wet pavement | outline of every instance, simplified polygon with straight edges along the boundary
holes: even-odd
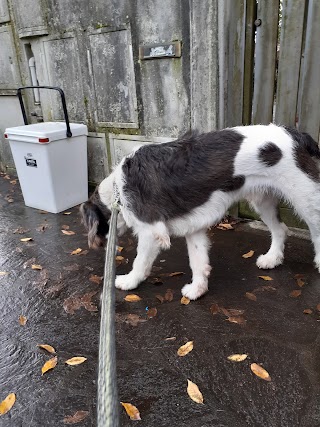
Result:
[[[320,301],[320,275],[312,266],[313,253],[310,241],[289,237],[284,265],[269,271],[258,270],[255,264],[256,255],[267,251],[269,235],[242,223],[234,226],[234,230],[213,229],[210,233],[214,244],[211,251],[212,272],[209,292],[197,302],[181,305],[181,287],[190,280],[186,246],[183,240],[174,240],[171,250],[161,254],[156,262],[152,277],[133,292],[142,298],[135,303],[123,301],[127,292],[116,291],[116,328],[119,401],[133,403],[140,411],[142,421],[131,421],[121,407],[121,426],[193,427],[316,427],[320,426],[320,368],[319,343],[320,313],[316,308]],[[86,411],[84,420],[74,425],[96,427],[96,393],[98,352],[100,279],[103,274],[104,251],[87,251],[86,235],[80,223],[77,208],[70,209],[71,214],[46,214],[24,206],[18,184],[2,175],[0,181],[1,224],[0,229],[0,330],[1,337],[0,358],[0,402],[11,392],[16,393],[16,402],[10,412],[0,417],[0,427],[21,427],[64,426],[77,411]],[[123,247],[117,273],[128,273],[135,251],[135,241],[128,235],[118,242]],[[37,344],[51,344],[56,350],[59,364],[52,370],[41,376],[41,367],[52,356],[39,348]],[[204,397],[204,405],[193,402],[187,394],[187,378],[197,384]],[[252,362],[260,365],[270,373],[271,381],[260,379],[250,371]],[[184,357],[177,356],[177,349],[188,341],[194,341],[194,349]],[[86,362],[76,366],[67,366],[64,361],[75,356],[87,357]],[[227,357],[235,353],[248,354],[247,359],[240,363],[228,361]],[[256,251],[252,258],[245,259],[241,256],[251,250]],[[263,281],[258,275],[269,275],[273,281]],[[20,315],[27,319],[25,326],[19,324]],[[77,248],[83,249],[78,255],[70,255]],[[40,265],[43,270],[33,270],[31,265]],[[34,239],[23,243],[20,239],[28,237]],[[311,314],[304,314],[305,309],[312,310]],[[170,277],[173,272],[185,273]],[[76,234],[63,234],[61,230]]]

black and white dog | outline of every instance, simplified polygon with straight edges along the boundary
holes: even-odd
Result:
[[[211,269],[208,256],[209,242],[205,232],[209,227],[218,223],[232,204],[242,199],[247,199],[271,231],[272,240],[270,250],[257,258],[257,266],[262,269],[271,269],[282,263],[287,228],[278,218],[277,205],[280,198],[284,199],[292,205],[298,215],[308,224],[315,250],[315,264],[320,271],[320,152],[316,143],[309,135],[290,128],[272,125],[241,126],[203,134],[190,134],[172,142],[142,146],[124,158],[111,174],[97,188],[90,200],[81,206],[82,217],[88,232],[89,247],[104,246],[107,238],[111,206],[114,200],[115,189],[120,194],[121,211],[118,218],[118,231],[120,236],[129,226],[138,238],[138,249],[130,274],[117,276],[115,286],[123,290],[135,289],[150,274],[153,263],[160,250],[170,248],[170,236],[182,236],[186,238],[193,282],[183,287],[182,294],[192,300],[199,298],[208,290],[208,279]]]

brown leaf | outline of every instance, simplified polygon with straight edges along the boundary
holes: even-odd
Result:
[[[306,309],[302,311],[304,312],[302,313],[307,314],[311,314],[314,312],[310,309]]]
[[[153,307],[155,308],[149,308],[147,311],[147,316],[148,318],[152,318],[156,316],[157,314],[157,308]]]
[[[159,278],[155,277],[157,278],[152,278],[148,280],[149,282],[155,285],[159,285],[163,284],[163,281]]]
[[[125,317],[125,322],[135,327],[140,323],[143,323],[147,321],[146,319],[141,319],[139,315],[135,314],[127,314]]]
[[[190,398],[195,402],[201,404],[203,404],[203,396],[199,389],[197,385],[188,379],[188,383],[187,392]]]
[[[271,381],[271,379],[269,373],[263,368],[259,365],[255,363],[252,363],[250,366],[251,369],[254,374],[260,378],[266,381]]]
[[[88,358],[77,356],[72,358],[71,358],[65,361],[65,363],[71,366],[78,365],[84,363],[87,359]]]
[[[193,341],[190,341],[180,347],[177,352],[178,355],[182,357],[185,356],[193,350]]]
[[[218,313],[219,313],[220,310],[218,304],[214,303],[210,306],[210,312],[214,315]]]
[[[38,264],[32,264],[31,267],[33,270],[42,270],[42,266]]]
[[[78,271],[80,268],[79,264],[75,264],[77,263],[67,266],[63,267],[64,270],[69,271]]]
[[[226,223],[220,223],[220,225],[219,223],[217,227],[218,229],[227,230],[232,230],[235,228],[231,226],[233,225]]]
[[[249,299],[255,301],[257,300],[257,298],[255,294],[248,292],[246,292],[245,296]]]
[[[305,282],[300,278],[297,279],[297,284],[299,287],[303,287],[305,284]]]
[[[30,229],[24,229],[21,227],[19,227],[13,231],[13,234],[24,234],[30,231]]]
[[[14,393],[10,393],[0,404],[0,415],[3,415],[10,411],[10,410],[13,406],[16,400],[16,397]]]
[[[128,294],[124,299],[125,301],[130,302],[137,302],[142,300],[138,295],[134,294]]]
[[[290,294],[290,296],[295,298],[300,296],[302,292],[301,290],[293,290]]]
[[[43,376],[48,370],[54,369],[57,364],[57,356],[55,356],[55,357],[48,360],[43,366],[41,370]]]
[[[19,317],[19,324],[22,326],[26,325],[27,321],[27,318],[25,316],[21,315]]]
[[[72,255],[77,255],[81,253],[82,251],[82,249],[81,248],[77,248],[77,249],[72,251],[71,254]]]
[[[64,310],[69,314],[74,314],[76,310],[81,309],[79,308],[84,307],[87,311],[91,312],[95,312],[99,310],[98,309],[96,305],[91,301],[92,297],[97,294],[97,291],[94,291],[87,293],[82,296],[79,295],[71,296],[64,301],[63,306]]]
[[[272,281],[273,279],[269,276],[257,276],[260,278],[266,281]]]
[[[248,259],[246,258],[251,258],[254,254],[255,252],[252,250],[250,250],[250,251],[242,255],[243,258]]]
[[[121,246],[117,246],[117,252],[121,252],[120,253],[122,252],[124,248]]]
[[[231,361],[237,362],[241,362],[245,360],[248,356],[247,354],[234,354],[227,357],[227,359]]]
[[[28,242],[33,240],[33,238],[29,237],[25,238],[21,238],[20,241],[23,242]]]
[[[188,305],[190,303],[190,299],[184,296],[183,296],[180,301],[182,305]]]
[[[156,297],[162,304],[164,301],[164,297],[162,295],[158,294],[157,293]]]
[[[167,290],[164,297],[166,301],[171,302],[173,299],[173,291],[171,289],[167,289]]]
[[[38,346],[38,347],[43,349],[47,351],[51,354],[55,354],[56,352],[54,348],[55,347],[50,346],[52,345],[44,344],[40,344],[36,346]]]
[[[170,273],[169,276],[169,277],[173,277],[178,276],[185,274],[184,272],[172,272],[174,273]]]
[[[99,285],[100,285],[103,279],[103,276],[98,276],[94,274],[90,275],[89,279],[90,281]]]
[[[225,319],[232,323],[236,323],[242,325],[246,324],[247,321],[246,320],[243,316],[232,316]]]
[[[121,404],[124,408],[127,414],[130,418],[130,420],[141,420],[140,413],[137,407],[136,407],[130,403],[120,402]]]
[[[126,259],[122,256],[118,255],[117,257],[116,255],[116,261],[118,261],[122,262]]]
[[[70,228],[70,226],[68,225],[63,225],[60,227],[64,230],[69,230]]]
[[[15,178],[14,180],[11,180],[10,183],[14,185],[16,185],[17,182]]]
[[[67,230],[62,230],[64,229],[61,230],[63,234],[70,236],[70,235],[74,235],[75,233],[75,232]]]
[[[82,421],[88,416],[89,412],[90,411],[76,411],[74,415],[70,415],[65,417],[64,419],[64,423],[67,424],[75,424],[80,422],[81,421]]]
[[[319,304],[318,303],[316,307],[317,311],[320,311],[320,303]]]
[[[227,309],[223,307],[219,307],[220,312],[222,312],[225,316],[229,317],[234,316],[242,316],[240,315],[244,314],[245,310],[241,309],[231,309],[233,308]]]
[[[43,224],[36,228],[36,230],[40,232],[44,232],[48,227],[49,229],[49,225],[46,223],[44,224]]]

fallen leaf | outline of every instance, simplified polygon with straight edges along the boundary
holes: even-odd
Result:
[[[89,412],[90,411],[76,411],[74,415],[70,415],[65,417],[64,419],[64,423],[67,424],[74,424],[78,423],[83,420],[88,416]]]
[[[314,312],[310,309],[306,309],[302,311],[304,312],[302,313],[307,314],[311,314]]]
[[[63,267],[64,270],[69,271],[78,271],[80,269],[80,265],[75,263],[76,264],[74,264],[67,266]]]
[[[121,253],[124,248],[120,246],[117,246],[117,251]]]
[[[303,287],[305,284],[305,282],[300,278],[297,279],[297,284],[299,287]]]
[[[32,264],[31,267],[33,270],[42,270],[42,266],[37,264]]]
[[[52,354],[55,354],[56,352],[54,348],[55,347],[50,346],[52,345],[44,344],[40,344],[36,346],[38,346],[38,347],[43,349],[47,351]]]
[[[122,256],[118,255],[117,257],[116,255],[116,261],[122,261],[120,262],[124,261],[125,258]]]
[[[227,320],[232,323],[236,323],[241,325],[246,324],[247,321],[246,320],[243,316],[231,316],[226,319]]]
[[[21,238],[20,241],[22,242],[26,242],[31,241],[34,239],[30,237],[26,237],[28,238]]]
[[[271,381],[271,378],[268,372],[263,368],[259,365],[255,363],[252,363],[250,366],[251,369],[254,374],[260,378],[267,381]]]
[[[157,314],[157,308],[153,307],[155,308],[149,308],[147,311],[147,316],[148,318],[152,318],[156,316]]]
[[[64,230],[63,229],[61,230],[63,234],[70,236],[70,235],[74,235],[76,233],[72,231]]]
[[[13,406],[16,400],[16,397],[14,393],[10,393],[0,404],[0,415],[3,415],[7,413]]]
[[[128,294],[124,299],[125,301],[130,302],[137,302],[141,300],[141,299],[138,295],[134,294]]]
[[[190,341],[180,347],[177,352],[178,355],[182,357],[185,356],[193,350],[193,341]]]
[[[190,299],[184,296],[183,296],[180,301],[182,305],[188,305],[190,303]]]
[[[255,294],[248,292],[246,292],[245,296],[249,299],[255,301],[257,300],[257,298]]]
[[[135,406],[130,403],[120,402],[121,404],[124,408],[127,414],[130,418],[132,420],[141,420],[140,414],[139,410]]]
[[[70,228],[70,226],[68,225],[63,225],[60,227],[64,230],[69,230]]]
[[[10,183],[14,185],[16,185],[17,181],[14,179],[15,180],[11,180]]]
[[[262,286],[263,287],[257,289],[256,291],[259,291],[257,290],[261,289],[261,291],[267,291],[271,292],[270,291],[272,292],[277,290],[276,288],[270,285],[266,285]]]
[[[273,279],[269,276],[257,276],[260,278],[266,281],[272,281]]]
[[[210,311],[213,315],[217,314],[220,310],[218,304],[214,303],[210,306]]]
[[[197,385],[188,379],[188,383],[187,392],[190,398],[195,402],[201,404],[203,404],[203,396],[199,389]]]
[[[44,232],[48,227],[49,229],[49,225],[46,223],[44,224],[43,224],[36,228],[37,231],[40,232]]]
[[[162,295],[158,294],[157,293],[156,297],[162,304],[164,301],[164,297]]]
[[[73,212],[64,212],[63,215],[69,215]]]
[[[173,299],[173,291],[171,289],[167,289],[167,290],[164,297],[166,301],[171,302]]]
[[[227,230],[232,230],[235,228],[231,226],[233,225],[226,223],[220,223],[220,225],[219,223],[217,227],[218,229]]]
[[[247,354],[235,354],[228,356],[228,360],[236,362],[241,362],[245,360],[248,356]]]
[[[148,321],[145,319],[141,319],[139,315],[135,314],[127,314],[125,317],[125,322],[135,327],[140,323],[143,323]]]
[[[21,315],[19,317],[19,323],[22,327],[23,326],[27,323],[27,318],[25,316]]]
[[[77,249],[72,251],[71,254],[72,255],[77,255],[81,253],[82,251],[82,249],[81,248],[77,248]]]
[[[242,255],[243,258],[248,259],[246,258],[251,258],[254,254],[255,252],[252,250],[250,250],[250,251]]]
[[[40,210],[39,213],[42,214],[48,214],[49,212],[44,210]]]
[[[84,307],[87,311],[92,312],[97,312],[98,310],[97,306],[91,301],[92,297],[97,294],[98,291],[92,291],[87,293],[82,296],[78,295],[72,296],[66,299],[63,304],[63,307],[66,312],[70,314],[74,314],[76,310],[81,309],[79,308]]]
[[[25,233],[30,231],[30,229],[24,229],[21,227],[19,227],[13,231],[13,234],[25,234]]]
[[[293,290],[290,294],[290,296],[295,298],[300,296],[302,292],[301,290]]]
[[[178,276],[185,274],[184,272],[172,272],[174,273],[170,273],[169,276],[169,277],[173,277]]]
[[[163,284],[163,281],[159,278],[152,278],[148,281],[151,283],[155,285],[159,285]]]
[[[233,308],[227,309],[223,307],[219,307],[219,311],[223,313],[224,315],[228,317],[235,316],[242,316],[240,315],[244,314],[245,310],[241,309],[231,309]]]
[[[55,356],[55,357],[48,360],[43,366],[41,370],[43,375],[48,371],[52,369],[54,369],[57,364],[57,356]]]
[[[71,366],[78,365],[84,363],[87,359],[88,358],[77,356],[72,358],[71,358],[65,361],[65,363]]]
[[[169,337],[164,339],[166,340],[164,341],[175,341],[176,339],[176,337]]]
[[[92,274],[91,276],[90,274],[89,280],[94,283],[99,284],[97,285],[101,284],[102,280],[103,280],[103,276],[99,276]]]
[[[320,302],[316,307],[317,310],[320,311]]]
[[[0,271],[0,276],[4,276],[9,274],[9,272],[4,271]]]

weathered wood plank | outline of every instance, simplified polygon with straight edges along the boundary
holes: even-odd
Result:
[[[226,70],[227,80],[226,113],[225,122],[226,126],[242,125],[243,99],[244,64],[245,25],[246,0],[239,0],[235,2],[232,0],[225,0],[226,13],[225,30],[227,55],[226,62],[227,72]]]
[[[276,58],[277,46],[278,26],[279,0],[271,0],[267,1],[258,1],[257,19],[261,19],[261,25],[257,27],[256,36],[255,64],[254,85],[253,105],[252,110],[252,124],[267,124],[272,122],[272,118],[274,101]]]
[[[299,80],[300,62],[303,34],[303,28],[305,9],[305,0],[283,0],[282,17],[280,40],[280,52],[279,61],[275,118],[277,123],[295,126],[296,120],[297,99]]]
[[[251,123],[252,107],[253,85],[254,52],[255,48],[254,42],[255,34],[255,27],[254,22],[256,18],[256,14],[257,10],[256,5],[256,0],[246,0],[246,14],[245,37],[244,69],[243,108],[243,124],[247,125]]]
[[[319,0],[309,0],[307,23],[306,31],[304,57],[302,71],[301,88],[300,86],[301,99],[298,114],[299,129],[308,132],[317,142],[319,138],[320,118],[320,82],[319,84],[320,69],[320,4]]]

